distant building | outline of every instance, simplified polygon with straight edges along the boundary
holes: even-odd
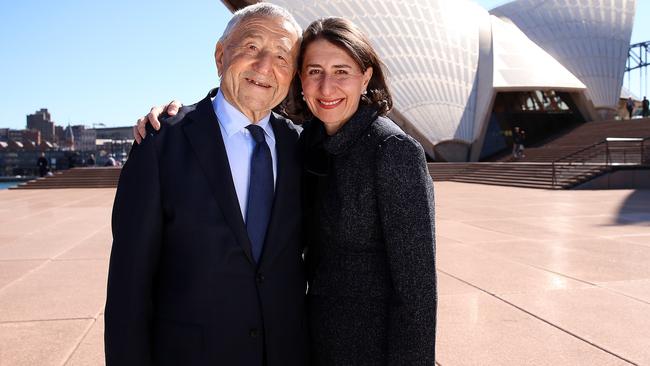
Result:
[[[10,141],[15,141],[19,142],[23,144],[30,143],[37,146],[41,144],[41,132],[37,130],[33,130],[25,129],[21,130],[7,129],[3,129],[4,131],[0,131],[0,140],[7,142]]]
[[[58,142],[62,142],[65,141],[65,129],[61,126],[55,126],[55,137],[54,141]]]
[[[0,176],[12,176],[19,175],[34,176],[38,174],[36,167],[36,159],[44,152],[52,170],[69,169],[72,161],[75,166],[83,166],[90,154],[95,154],[95,164],[102,167],[111,155],[120,163],[125,162],[133,142],[132,127],[89,128],[83,125],[57,126],[51,119],[51,114],[44,108],[27,116],[27,128],[22,130],[15,130],[8,128],[0,128]]]
[[[55,123],[51,120],[51,116],[47,109],[43,108],[33,114],[27,115],[27,129],[40,131],[41,135],[41,138],[50,141],[55,141]]]
[[[67,126],[64,133],[65,137],[66,145],[67,146],[76,151],[96,151],[96,144],[97,134],[94,129],[88,129],[83,125]]]
[[[109,155],[111,155],[118,161],[122,163],[125,162],[132,146],[134,140],[132,127],[110,127],[106,128],[99,128],[95,129],[96,133],[97,155],[97,165],[104,165]]]
[[[64,130],[64,138],[63,140],[59,140],[61,145],[64,150],[73,151],[74,149],[74,133],[70,125],[68,125]]]
[[[94,129],[96,132],[96,138],[99,139],[122,140],[126,140],[133,141],[133,130],[131,126],[127,127],[118,127],[98,128]]]

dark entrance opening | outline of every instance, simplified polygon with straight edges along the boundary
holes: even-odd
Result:
[[[586,121],[578,109],[571,94],[566,92],[538,91],[525,92],[501,92],[497,94],[494,104],[480,157],[480,160],[490,160],[512,150],[512,129],[517,126],[524,130],[526,135],[526,146],[532,146],[537,145],[562,132],[573,128]]]

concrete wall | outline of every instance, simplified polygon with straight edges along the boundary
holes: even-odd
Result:
[[[618,170],[601,176],[577,187],[574,189],[650,189],[650,169],[627,169],[625,170]]]

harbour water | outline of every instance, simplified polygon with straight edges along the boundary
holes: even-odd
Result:
[[[18,185],[21,182],[0,182],[0,190],[3,189],[7,189],[14,186]]]

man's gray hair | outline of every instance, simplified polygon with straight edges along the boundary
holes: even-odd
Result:
[[[265,2],[262,2],[247,6],[235,12],[232,17],[219,40],[219,42],[225,41],[236,27],[243,21],[257,17],[279,18],[289,22],[293,26],[298,37],[300,39],[302,35],[302,29],[291,13],[281,6]]]

